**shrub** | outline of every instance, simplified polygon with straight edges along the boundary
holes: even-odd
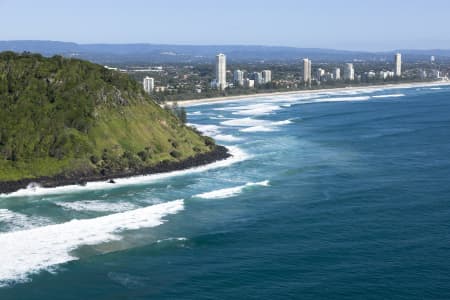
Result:
[[[141,152],[137,152],[139,153],[137,154],[141,160],[145,162],[146,161],[150,158],[151,158],[150,154],[146,151],[139,151]]]
[[[181,157],[183,155],[178,151],[174,150],[170,152],[170,154],[173,158],[177,158],[177,159]]]
[[[90,158],[90,160],[93,164],[97,164],[100,160],[100,158],[96,155],[91,155]]]

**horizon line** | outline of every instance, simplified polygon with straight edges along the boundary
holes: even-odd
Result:
[[[142,42],[89,42],[85,43],[83,42],[65,41],[61,40],[41,39],[15,39],[11,40],[0,40],[0,42],[45,42],[62,43],[80,45],[82,46],[97,45],[115,46],[120,45],[142,45],[165,46],[175,46],[198,47],[255,47],[278,48],[303,49],[306,50],[330,50],[346,52],[376,53],[386,53],[402,51],[450,51],[450,48],[398,48],[386,50],[370,50],[348,49],[343,49],[327,47],[305,47],[281,45],[246,44],[201,44],[179,43],[164,43]]]

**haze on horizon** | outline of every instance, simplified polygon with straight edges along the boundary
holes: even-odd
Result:
[[[246,1],[230,0],[220,5],[207,0],[184,1],[180,0],[138,0],[120,1],[116,0],[74,1],[42,0],[38,2],[29,0],[0,0],[0,27],[7,30],[0,31],[0,40],[48,40],[84,43],[133,43],[215,45],[248,45],[291,46],[305,48],[330,48],[335,49],[377,51],[399,49],[450,49],[450,41],[447,20],[450,7],[448,0],[416,0],[404,1],[380,0],[369,3],[358,0],[325,0],[321,1],[283,0],[266,3],[262,1]]]

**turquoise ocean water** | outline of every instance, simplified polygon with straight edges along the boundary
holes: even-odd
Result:
[[[205,167],[169,174],[120,180],[116,185],[93,183],[83,187],[26,190],[10,195],[0,195],[0,299],[109,299],[450,299],[450,86],[432,88],[384,89],[270,97],[189,107],[189,122],[231,149],[234,158]]]

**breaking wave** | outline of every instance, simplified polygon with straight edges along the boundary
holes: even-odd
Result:
[[[39,226],[48,225],[52,223],[49,219],[42,217],[37,217],[29,216],[6,209],[0,209],[0,223],[4,225],[4,229],[9,232],[28,229]]]
[[[195,195],[194,197],[205,199],[220,199],[233,197],[240,194],[246,189],[250,187],[258,186],[262,186],[267,187],[271,183],[267,180],[264,181],[255,183],[250,182],[244,185],[230,188],[222,189],[217,190],[205,193]]]
[[[121,212],[133,210],[139,207],[131,203],[123,202],[113,203],[102,201],[77,201],[75,202],[56,202],[55,204],[65,209],[77,211],[81,211],[104,212]]]
[[[226,142],[238,142],[243,140],[242,138],[236,137],[232,135],[223,135],[222,134],[214,136],[214,139],[219,141]]]
[[[71,253],[82,245],[96,245],[107,242],[121,239],[119,233],[124,231],[155,227],[164,223],[164,217],[169,215],[178,213],[184,209],[184,200],[176,200],[139,209],[92,219],[80,220],[75,220],[65,223],[40,227],[22,231],[4,233],[0,234],[0,256],[2,260],[0,267],[0,287],[15,283],[28,281],[30,275],[51,269],[58,265],[79,259]]]
[[[270,124],[270,122],[269,121],[261,120],[251,118],[247,117],[249,118],[233,119],[221,122],[221,125],[227,126],[238,127],[247,127],[258,126],[262,126]]]
[[[215,135],[220,133],[220,126],[215,125],[211,125],[195,124],[189,123],[186,125],[194,127],[199,131],[206,135]]]
[[[371,96],[374,98],[396,98],[403,97],[406,95],[404,94],[391,94],[387,95],[379,95]]]

